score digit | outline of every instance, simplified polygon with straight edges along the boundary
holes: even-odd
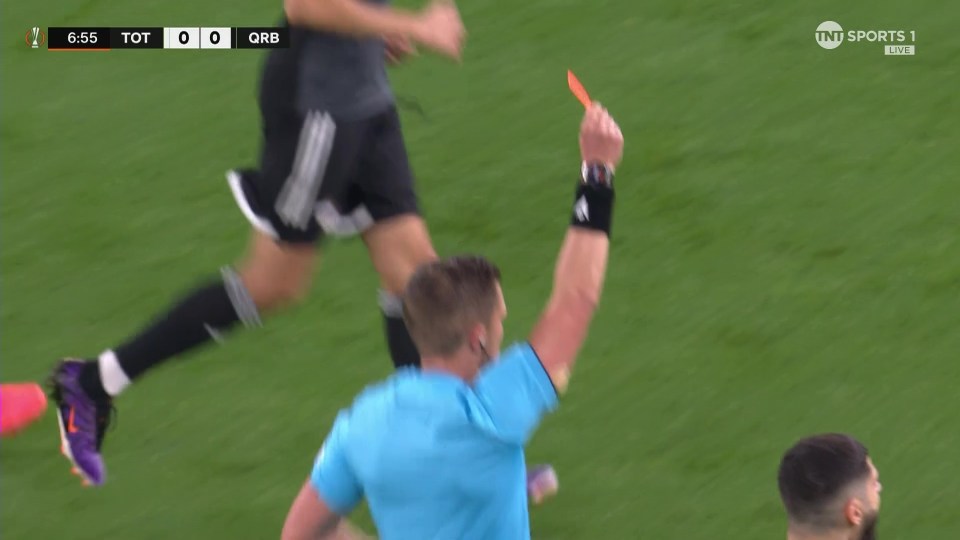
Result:
[[[202,49],[232,49],[232,29],[228,27],[203,27],[199,29],[199,47]]]
[[[164,43],[164,48],[177,49],[199,49],[201,45],[201,33],[199,27],[168,27],[163,30],[166,36]]]

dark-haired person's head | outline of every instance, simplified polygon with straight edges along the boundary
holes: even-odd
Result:
[[[881,485],[877,471],[864,445],[851,436],[843,434],[823,434],[801,439],[785,453],[781,461],[778,474],[779,491],[789,519],[789,538],[796,540],[834,539],[871,540],[876,537],[876,526],[880,504]]]

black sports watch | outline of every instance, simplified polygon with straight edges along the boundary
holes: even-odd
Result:
[[[607,165],[603,163],[583,161],[581,167],[581,180],[583,184],[603,187],[612,188],[614,176],[614,171]]]

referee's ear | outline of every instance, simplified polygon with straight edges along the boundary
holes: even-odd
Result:
[[[486,331],[482,324],[479,323],[474,325],[467,335],[467,346],[472,353],[480,355],[486,353]]]

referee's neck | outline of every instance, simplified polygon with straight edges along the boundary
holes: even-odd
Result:
[[[791,526],[788,531],[787,536],[787,540],[851,540],[856,537],[851,537],[849,532],[844,530],[814,531],[807,528],[795,526]]]
[[[468,383],[474,379],[479,371],[479,365],[476,360],[465,355],[461,353],[447,357],[427,356],[422,357],[421,362],[421,369],[425,372],[433,372],[451,375],[461,379]]]

